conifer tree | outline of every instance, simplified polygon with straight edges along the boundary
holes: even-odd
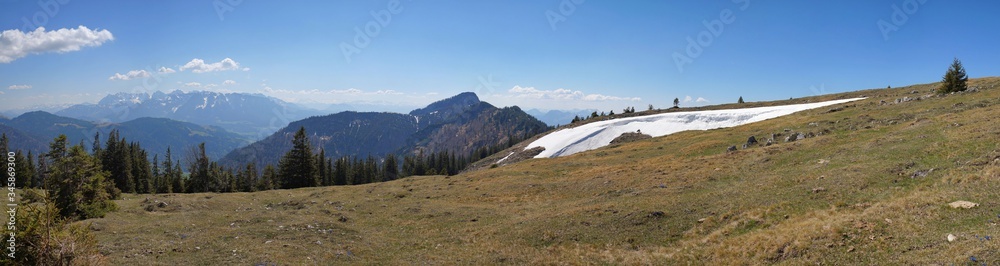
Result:
[[[967,84],[968,78],[965,70],[960,61],[956,58],[955,58],[943,78],[941,86],[937,89],[939,93],[948,93],[964,91],[967,89]]]
[[[679,102],[680,104],[679,98],[675,98],[673,101],[674,108],[679,108]]]
[[[745,103],[742,96],[740,96],[737,103],[741,104]]]
[[[308,138],[306,133],[304,127],[300,127],[294,136],[292,141],[293,145],[292,149],[285,154],[281,159],[278,166],[280,185],[281,188],[291,188],[312,187],[318,185],[317,174],[317,166],[315,162],[315,158],[312,152]]]
[[[103,217],[106,212],[114,210],[118,208],[113,201],[113,195],[107,191],[115,189],[113,185],[106,178],[107,172],[103,171],[99,161],[88,154],[81,145],[72,146],[67,152],[65,135],[60,135],[50,145],[50,151],[47,156],[52,162],[48,187],[50,188],[52,198],[61,216],[73,219],[83,219]]]
[[[194,156],[194,159],[190,163],[189,167],[190,177],[190,181],[186,191],[194,193],[210,191],[212,184],[211,167],[210,162],[205,152],[205,143],[201,143],[195,151],[193,155],[189,151],[189,156]]]
[[[259,183],[258,184],[258,189],[263,191],[264,190],[272,190],[276,188],[276,182],[277,174],[275,168],[271,164],[267,164],[264,169]]]

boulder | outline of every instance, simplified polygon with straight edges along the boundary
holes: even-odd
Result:
[[[750,136],[747,141],[746,144],[748,146],[753,145],[758,143],[757,138],[756,140],[755,136]]]
[[[734,145],[735,146],[730,146],[727,150],[727,152],[733,152],[737,151],[737,147]]]
[[[950,208],[959,208],[968,209],[979,206],[979,204],[967,201],[957,201],[949,203]]]

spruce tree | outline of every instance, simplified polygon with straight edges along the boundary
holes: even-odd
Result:
[[[964,91],[967,89],[967,84],[968,78],[965,70],[960,61],[956,58],[955,58],[943,78],[941,86],[937,89],[939,93],[948,93]]]
[[[679,108],[679,102],[680,104],[679,98],[675,98],[673,101],[674,108]]]
[[[743,97],[741,96],[740,96],[737,103],[742,104],[744,103]]]
[[[276,188],[275,183],[277,172],[271,164],[267,164],[264,169],[259,183],[258,184],[258,190],[271,190]]]
[[[307,134],[306,133],[304,127],[300,127],[294,136],[292,142],[294,147],[281,158],[279,166],[279,176],[281,188],[291,188],[312,187],[317,185],[317,167],[314,156],[311,149]]]
[[[107,191],[114,189],[112,184],[106,178],[107,172],[103,171],[98,160],[90,156],[81,145],[72,146],[67,152],[65,135],[60,135],[50,145],[51,150],[47,157],[52,161],[49,185],[51,196],[62,217],[74,219],[102,218],[106,212],[118,209],[113,200],[113,195]]]

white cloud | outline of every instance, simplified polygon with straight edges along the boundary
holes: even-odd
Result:
[[[226,58],[219,62],[206,64],[204,60],[196,58],[191,60],[191,61],[180,67],[180,71],[190,70],[195,73],[201,73],[218,71],[222,71],[237,70],[241,69],[239,63],[230,58]],[[250,68],[243,68],[243,71],[248,71]]]
[[[158,69],[158,73],[165,74],[175,73],[176,72],[174,69],[165,67],[162,67]]]
[[[116,73],[107,79],[110,80],[130,80],[138,78],[146,78],[151,76],[150,73],[144,70],[132,70],[123,75],[124,74]]]
[[[223,85],[237,85],[238,83],[236,81],[232,80],[225,80],[223,83]]]
[[[40,27],[30,32],[25,33],[18,30],[6,30],[0,33],[0,63],[8,63],[31,54],[39,54],[52,52],[63,53],[77,51],[84,47],[93,46],[101,46],[104,42],[115,39],[109,30],[92,30],[84,26],[80,26],[75,29],[70,29],[64,28],[52,31],[45,31],[45,27]]]
[[[197,82],[187,82],[189,83],[184,83],[183,86],[188,87],[201,87],[202,85],[201,83]]]
[[[10,90],[16,90],[29,89],[33,87],[30,85],[11,85],[7,88]]]
[[[251,68],[245,67],[241,70],[245,72],[247,71],[250,71],[250,69]]]
[[[0,91],[0,95],[4,94],[4,92],[2,91]]]
[[[684,100],[682,101],[685,103],[691,102],[693,100],[691,96],[685,96]]]
[[[706,103],[710,102],[710,101],[704,98],[700,97],[698,97],[695,101],[695,102],[700,103]]]
[[[585,94],[584,92],[577,90],[576,91],[562,88],[554,90],[539,90],[532,87],[525,87],[515,86],[508,91],[508,94],[518,98],[523,98],[549,100],[571,100],[594,101],[641,101],[641,98],[637,97],[625,97],[611,96],[599,94]]]
[[[375,92],[375,94],[384,95],[399,95],[403,94],[403,93],[393,90],[379,90]]]

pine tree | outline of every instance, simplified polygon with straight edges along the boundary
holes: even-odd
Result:
[[[151,172],[152,179],[151,181],[151,185],[149,193],[165,193],[162,189],[163,185],[163,180],[159,165],[158,154],[154,154],[153,160],[151,166],[152,167]]]
[[[201,143],[195,151],[193,155],[189,151],[189,156],[194,156],[193,161],[189,163],[190,181],[186,191],[194,193],[210,191],[213,182],[211,174],[211,168],[210,161],[205,152],[205,143]]]
[[[948,93],[964,91],[967,89],[967,84],[968,78],[965,70],[960,61],[956,58],[955,58],[943,78],[941,86],[937,89],[939,93]]]
[[[136,192],[135,180],[133,176],[133,164],[128,147],[124,138],[119,139],[119,132],[113,129],[109,134],[105,147],[102,153],[101,164],[103,169],[109,172],[111,179],[117,188],[123,192],[132,193]]]
[[[679,102],[680,104],[679,98],[675,98],[673,101],[674,108],[679,108]]]
[[[49,186],[51,190],[51,196],[61,216],[73,219],[83,219],[103,217],[106,212],[114,210],[118,208],[113,201],[113,195],[107,191],[115,188],[106,178],[107,172],[103,171],[99,161],[88,154],[81,145],[72,146],[67,152],[65,135],[60,135],[50,145],[50,150],[48,157],[52,162]]]
[[[243,191],[249,192],[253,192],[258,190],[259,188],[257,184],[259,182],[258,178],[258,174],[255,162],[251,162],[246,165],[243,173],[244,179],[244,184]]]
[[[740,96],[737,103],[741,104],[745,103],[742,96]]]
[[[328,171],[326,167],[325,149],[321,147],[319,154],[316,155],[315,164],[316,162],[317,175],[319,178],[319,184],[315,185],[326,185],[330,183],[328,179]]]
[[[172,171],[173,175],[172,182],[172,189],[174,193],[181,193],[190,192],[187,187],[188,183],[183,177],[183,169],[182,171],[180,160],[176,160],[174,164],[174,170]]]
[[[317,167],[304,126],[300,128],[294,136],[292,142],[294,147],[284,155],[281,159],[278,167],[280,184],[280,188],[296,188],[317,186],[318,182],[317,177]]]
[[[271,164],[267,164],[264,169],[259,183],[258,184],[258,190],[272,190],[276,188],[276,182],[277,174],[275,168]]]
[[[164,193],[174,193],[173,182],[174,184],[174,172],[172,160],[170,147],[167,147],[167,149],[164,162],[162,163],[163,168],[162,185],[159,189]]]
[[[0,133],[0,156],[4,156],[5,157],[8,155],[9,149],[8,143],[9,141],[5,133]]]
[[[338,186],[341,185],[347,185],[348,174],[348,170],[349,164],[346,156],[340,158],[334,163],[333,184]]]
[[[36,168],[34,162],[34,158],[32,151],[29,150],[26,158],[27,164],[26,162],[26,167],[24,172],[17,172],[22,174],[20,178],[25,179],[25,187],[30,188],[39,187],[40,185],[35,181],[37,180],[36,173]]]

